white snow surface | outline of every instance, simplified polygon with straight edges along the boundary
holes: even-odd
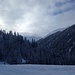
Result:
[[[57,66],[53,65],[0,65],[0,75],[75,75],[75,66],[62,66],[58,65],[60,66],[56,65]]]

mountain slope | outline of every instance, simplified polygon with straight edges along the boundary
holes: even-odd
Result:
[[[39,55],[41,59],[40,58],[40,63],[55,64],[75,64],[75,25],[72,25],[72,26],[68,28],[61,32],[57,32],[39,41],[38,42],[39,45],[37,49],[40,51],[37,51],[42,53],[39,53]],[[45,62],[43,61],[46,60]]]
[[[12,32],[7,33],[4,31],[0,31],[0,61],[3,61],[4,63],[13,64],[22,64],[22,60],[23,58],[26,62],[24,63],[31,64],[45,64],[60,65],[75,65],[75,25],[73,25],[71,26],[60,32],[60,31],[57,32],[48,36],[48,37],[38,40],[40,41],[35,42],[34,38],[31,43],[30,41],[29,43],[29,40],[25,39],[27,38],[23,39],[23,36],[20,35],[15,33],[13,35]]]

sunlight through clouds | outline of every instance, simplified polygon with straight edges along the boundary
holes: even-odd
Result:
[[[0,29],[5,27],[5,26],[2,20],[0,20]]]

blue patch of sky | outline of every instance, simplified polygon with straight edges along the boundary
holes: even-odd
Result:
[[[67,4],[65,3],[71,3],[72,5],[71,6],[64,9],[65,10],[60,9],[56,11],[55,11],[52,13],[48,12],[47,14],[46,12],[46,15],[50,15],[55,16],[61,14],[65,12],[67,12],[71,10],[75,10],[75,0],[66,0],[66,2],[61,3],[63,2],[59,2],[55,3],[55,6],[61,8],[59,7],[63,7],[63,6]],[[51,6],[49,5],[47,9],[50,10]]]
[[[67,1],[63,3],[59,2],[56,3],[55,6],[60,8],[62,6],[63,7],[66,3],[70,3],[71,5],[71,6],[66,8],[63,10],[61,10],[61,9],[52,13],[53,16],[64,13],[65,12],[67,12],[71,10],[75,10],[75,0],[67,0]]]
[[[53,17],[54,16],[67,12],[74,9],[75,11],[75,7],[71,7],[69,8],[68,8],[64,10],[59,10],[52,13]]]
[[[59,7],[65,5],[67,3],[75,3],[75,0],[66,0],[65,2],[61,2],[60,0],[60,2],[56,2],[55,5],[57,7]]]
[[[64,10],[59,10],[52,13],[53,17],[54,16],[61,14],[70,10],[72,9],[70,8],[68,8]]]

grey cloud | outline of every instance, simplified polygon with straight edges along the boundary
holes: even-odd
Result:
[[[73,21],[75,15],[74,14],[75,10],[74,12],[74,5],[75,3],[73,2],[70,3],[71,0],[60,0],[62,1],[58,0],[0,0],[0,20],[3,21],[3,25],[5,26],[2,26],[4,29],[9,30],[11,29],[18,32],[23,33],[27,33],[31,35],[45,36],[48,32],[52,31],[58,28],[65,27],[73,23],[75,23],[74,20]],[[61,11],[67,10],[66,9],[70,7],[72,9],[73,7],[73,10],[70,10],[66,12],[63,12],[59,14],[58,12],[58,11],[62,10]],[[57,6],[55,4],[58,2],[58,3],[62,3],[63,4],[59,7],[55,7]],[[58,14],[54,15],[53,14],[57,12]]]
[[[5,24],[10,25],[11,24],[12,25],[16,24],[15,23],[18,19],[23,17],[23,15],[31,11],[31,9],[32,11],[34,7],[42,5],[41,4],[42,2],[43,8],[45,3],[44,4],[43,0],[37,1],[38,0],[0,0],[0,11],[1,9],[0,16],[4,19],[5,23]],[[44,0],[46,3],[47,1]]]
[[[57,15],[62,13],[67,12],[71,10],[75,9],[75,1],[73,0],[60,0],[62,1],[58,0],[53,0],[52,4],[51,5],[51,9],[50,13],[53,15]]]

